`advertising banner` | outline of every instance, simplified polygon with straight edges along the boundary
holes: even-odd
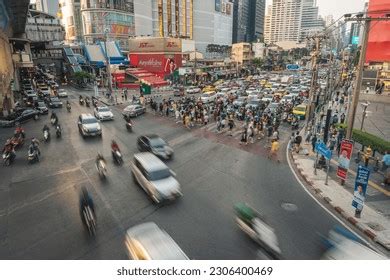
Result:
[[[130,52],[135,53],[148,53],[152,52],[171,53],[177,53],[182,51],[181,44],[181,39],[177,38],[130,38],[129,41],[129,48]]]
[[[162,54],[146,54],[139,53],[141,54],[130,54],[129,56],[130,64],[135,67],[141,68],[157,75],[163,77],[167,75],[173,74],[173,72],[182,66],[182,58],[181,54],[168,55]]]
[[[129,30],[130,30],[129,26],[122,25],[116,24],[112,24],[111,27],[111,33],[115,34],[116,35],[121,35],[121,34],[125,35],[129,34]]]
[[[354,197],[352,202],[352,206],[358,210],[362,210],[364,204],[366,193],[368,183],[369,179],[370,171],[367,167],[359,166],[357,172],[355,183],[354,193]]]
[[[346,180],[352,154],[353,150],[353,142],[348,140],[343,140],[341,143],[339,159],[338,160],[338,165],[337,176],[343,180]]]

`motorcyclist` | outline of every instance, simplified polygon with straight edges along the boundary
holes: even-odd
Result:
[[[67,101],[66,104],[67,109],[71,109],[71,105],[69,101]]]
[[[56,126],[56,133],[58,130],[61,134],[62,130],[61,125],[58,123]]]
[[[42,130],[43,132],[47,131],[50,132],[50,129],[47,124],[45,124]]]
[[[18,125],[17,126],[15,130],[14,135],[14,136],[18,138],[21,136],[24,140],[25,136],[25,134],[24,130],[21,126],[20,124]]]
[[[32,154],[35,151],[37,151],[38,156],[40,155],[39,142],[39,140],[35,138],[34,137],[31,141],[31,143],[29,147],[29,149],[31,152]]]
[[[7,140],[3,148],[2,153],[10,153],[14,155],[15,155],[14,146],[14,145],[11,140],[12,139],[7,139]]]
[[[94,217],[95,218],[96,218],[94,204],[92,198],[85,187],[82,187],[80,195],[80,212],[81,218],[85,223],[84,218],[83,211],[86,207],[90,207],[91,210]]]
[[[120,150],[118,145],[116,141],[114,140],[112,140],[111,145],[112,152],[114,152],[119,151],[120,153]]]
[[[96,165],[99,166],[99,162],[102,161],[103,161],[105,165],[106,163],[106,162],[103,156],[102,156],[99,152],[96,159]]]
[[[58,118],[55,112],[52,112],[50,119],[50,120],[54,119],[54,121],[53,125],[55,125],[55,127],[58,123]]]

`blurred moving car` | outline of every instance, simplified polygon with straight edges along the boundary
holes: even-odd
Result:
[[[161,138],[157,135],[153,134],[149,135],[140,136],[137,140],[137,144],[139,151],[144,152],[150,152],[157,156],[158,157],[164,159],[172,159],[174,152],[172,148]]]
[[[139,184],[155,203],[160,203],[164,201],[170,201],[174,200],[182,195],[180,184],[175,178],[176,174],[163,162],[157,157],[151,153],[140,153],[134,154],[134,158],[130,166],[134,181]]]
[[[59,108],[63,106],[63,104],[61,100],[57,97],[50,97],[48,101],[48,104],[50,108]]]
[[[216,92],[214,91],[207,91],[202,94],[200,98],[203,103],[210,103],[215,101],[216,97]]]
[[[125,243],[129,257],[134,260],[187,260],[189,259],[174,240],[170,237],[171,236],[152,222],[148,222],[134,226],[127,230],[125,238]]]
[[[40,112],[38,110],[32,109],[26,109],[18,113],[18,115],[15,119],[14,117],[14,123],[19,123],[24,122],[31,119],[38,120]]]
[[[78,128],[80,133],[83,137],[83,138],[87,136],[102,136],[102,130],[100,125],[95,117],[90,114],[82,114],[79,116],[78,123]]]
[[[123,110],[122,115],[129,117],[137,117],[137,116],[145,113],[146,112],[146,108],[138,104],[133,104],[128,106]]]
[[[106,106],[101,106],[94,109],[94,114],[97,119],[101,121],[109,120],[113,120],[114,118],[114,116],[111,110]]]
[[[388,259],[360,243],[350,239],[344,239],[328,250],[323,254],[322,259],[327,260],[385,260]]]
[[[67,92],[63,89],[59,89],[57,93],[57,96],[60,98],[67,98],[68,96]]]

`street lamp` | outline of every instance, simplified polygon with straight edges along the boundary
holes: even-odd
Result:
[[[106,70],[108,81],[108,90],[111,97],[112,91],[112,78],[111,76],[110,61],[107,46],[107,42],[108,38],[109,28],[106,27],[104,30],[104,36],[105,38],[104,43],[106,63]]]

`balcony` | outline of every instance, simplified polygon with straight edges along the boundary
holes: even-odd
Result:
[[[33,63],[31,55],[24,52],[18,52],[12,54],[12,58],[16,68],[29,67],[33,67]]]

